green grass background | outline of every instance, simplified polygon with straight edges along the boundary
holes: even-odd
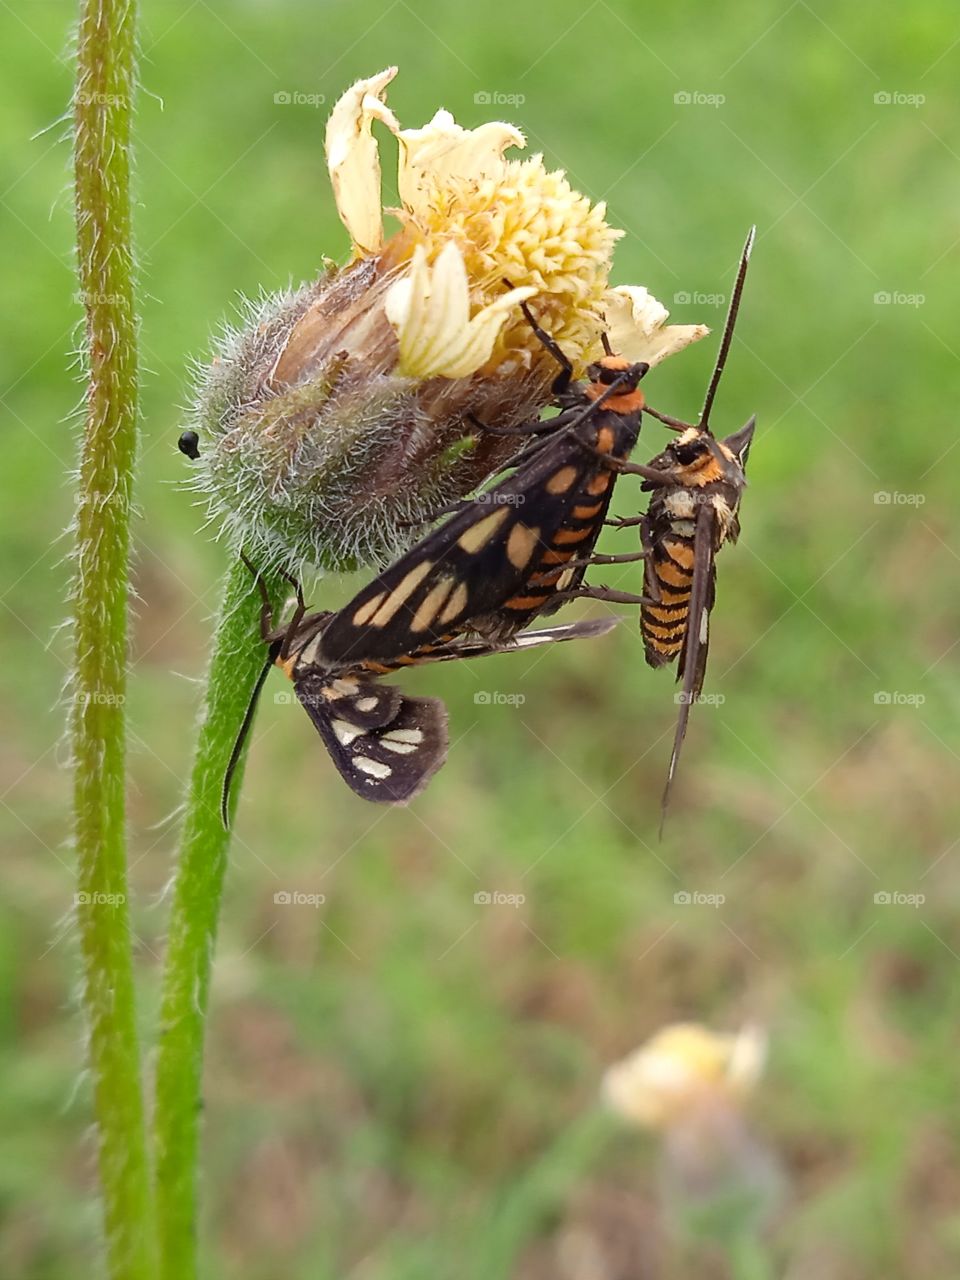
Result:
[[[302,714],[264,697],[237,827],[216,964],[207,1079],[205,1235],[209,1276],[602,1280],[760,1275],[935,1278],[960,1274],[958,1122],[958,572],[956,406],[960,277],[960,21],[951,5],[927,0],[884,12],[854,1],[643,6],[623,0],[518,3],[144,3],[137,161],[145,375],[131,690],[130,826],[144,1031],[150,1032],[175,836],[211,620],[227,552],[202,529],[175,448],[190,361],[240,296],[302,280],[346,248],[322,165],[325,110],[355,77],[400,63],[390,105],[411,125],[445,104],[466,125],[489,118],[478,91],[525,96],[499,109],[625,229],[614,279],[647,284],[682,321],[722,322],[722,308],[673,297],[727,292],[746,227],[760,228],[738,337],[714,420],[728,430],[759,413],[740,546],[723,554],[708,689],[726,702],[695,709],[666,838],[656,842],[657,809],[676,709],[670,675],[646,669],[633,620],[596,645],[409,676],[408,685],[448,699],[454,743],[446,769],[408,812],[374,810],[345,792]],[[95,1273],[97,1218],[70,923],[69,786],[58,701],[67,655],[68,524],[79,385],[69,369],[80,317],[72,274],[68,144],[70,4],[47,0],[20,13],[4,8],[0,378],[4,426],[0,556],[3,878],[0,936],[0,1200],[3,1274],[56,1280]],[[786,1173],[784,1203],[751,1262],[709,1241],[679,1241],[658,1192],[656,1142],[595,1120],[603,1067],[677,1017],[728,1029],[757,1018],[771,1030],[771,1061],[750,1118]],[[715,351],[711,340],[656,373],[656,405],[695,414]],[[275,906],[279,890],[325,894],[323,908]],[[681,890],[725,894],[721,908],[675,905]],[[282,90],[326,95],[326,108],[274,104]],[[474,905],[481,890],[524,894],[522,907]],[[523,706],[475,704],[478,690],[524,695]],[[876,892],[924,894],[920,907],[875,904]],[[344,598],[350,584],[329,580],[313,593],[319,604]],[[725,95],[719,107],[674,102],[679,92]],[[616,509],[635,512],[640,493],[625,480]],[[875,103],[876,93],[924,95],[922,104]],[[877,504],[876,492],[919,495],[923,502]],[[653,454],[664,436],[647,427],[638,454]],[[877,704],[879,691],[925,700]]]

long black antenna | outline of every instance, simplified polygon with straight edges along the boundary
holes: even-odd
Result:
[[[221,818],[225,830],[229,829],[228,805],[232,779],[239,761],[247,737],[253,721],[258,702],[263,686],[275,660],[272,654],[265,663],[258,677],[231,753],[230,759],[225,772],[221,797]]]
[[[742,293],[748,265],[756,234],[756,227],[752,226],[749,232],[741,256],[716,362],[701,412],[698,426],[699,430],[709,430],[709,419],[713,403],[731,344],[740,305]]]

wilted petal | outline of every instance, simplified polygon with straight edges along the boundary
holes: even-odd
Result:
[[[382,244],[381,175],[378,146],[370,126],[374,119],[382,119],[395,133],[399,126],[382,101],[387,87],[397,73],[397,67],[391,67],[373,77],[357,82],[339,98],[328,120],[325,139],[327,163],[339,216],[347,229],[355,246],[367,253],[376,252]]]
[[[448,187],[458,179],[482,180],[499,176],[503,167],[503,152],[510,146],[525,147],[525,136],[512,125],[502,122],[488,122],[475,129],[465,129],[457,124],[449,112],[441,108],[427,125],[418,129],[394,129],[400,145],[398,183],[400,199],[406,209],[416,215],[430,207],[430,194]]]
[[[665,325],[669,314],[666,308],[643,287],[619,286],[606,291],[602,305],[606,321],[606,331],[613,351],[632,361],[647,361],[652,367],[711,332],[706,325]]]
[[[432,268],[428,265],[425,250],[418,245],[407,275],[392,286],[385,299],[386,312],[397,333],[399,348],[399,370],[406,376],[423,379],[439,376],[450,378],[467,377],[490,358],[498,335],[512,308],[535,293],[533,287],[508,290],[471,318],[468,279],[462,256],[454,243],[450,242],[442,250]]]

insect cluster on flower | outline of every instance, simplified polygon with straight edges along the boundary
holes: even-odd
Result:
[[[499,122],[464,131],[442,110],[421,130],[402,130],[384,100],[394,69],[351,88],[334,108],[327,130],[327,157],[338,208],[355,246],[351,264],[294,293],[262,304],[247,331],[231,337],[200,386],[195,424],[180,439],[213,509],[242,551],[263,597],[262,630],[268,654],[224,782],[223,807],[260,689],[272,664],[283,669],[348,786],[369,800],[402,804],[418,793],[441,765],[447,750],[446,711],[436,698],[411,698],[379,679],[399,668],[601,636],[615,625],[615,616],[528,631],[525,626],[576,598],[639,606],[646,661],[655,668],[676,661],[683,690],[664,800],[665,808],[690,710],[704,683],[717,551],[739,533],[738,514],[754,420],[724,440],[712,435],[710,416],[736,320],[754,232],[745,244],[716,363],[700,417],[691,425],[648,407],[639,383],[655,365],[708,332],[703,325],[667,326],[667,311],[644,290],[606,283],[617,232],[606,225],[603,205],[592,206],[536,156],[523,162],[504,159],[505,148],[523,145],[522,134]],[[297,578],[303,563],[347,569],[371,561],[387,565],[337,612],[308,613]],[[400,232],[384,238],[374,119],[400,139]],[[297,604],[287,625],[276,628],[259,570],[281,568],[296,586]],[[606,519],[617,477],[638,474],[651,498],[646,513],[621,520]],[[586,583],[588,568],[632,561],[644,562],[642,594]],[[629,462],[645,412],[678,433],[647,466]],[[614,557],[594,554],[604,523],[639,529],[639,547]],[[409,546],[417,526],[430,530]]]

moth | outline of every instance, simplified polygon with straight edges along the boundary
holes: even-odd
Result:
[[[665,814],[692,706],[702,693],[708,656],[710,617],[716,594],[716,555],[727,542],[736,542],[740,531],[739,508],[746,483],[745,470],[756,421],[752,416],[742,429],[723,439],[715,438],[708,423],[734,332],[755,233],[752,227],[742,252],[717,359],[697,424],[688,424],[647,409],[679,435],[647,465],[621,464],[619,470],[644,477],[643,490],[652,494],[645,514],[611,522],[619,527],[639,526],[642,557],[645,563],[640,622],[647,664],[657,668],[678,661],[678,680],[682,682],[677,723],[662,805]],[[591,563],[616,563],[636,559],[635,555],[595,557]]]
[[[629,456],[639,436],[644,399],[638,383],[651,366],[617,357],[604,341],[605,356],[587,368],[587,381],[573,380],[573,366],[555,342],[539,326],[524,303],[523,310],[538,337],[562,368],[552,387],[559,415],[512,428],[478,425],[484,429],[534,438],[512,462],[513,472],[489,490],[457,506],[453,514],[375,578],[325,623],[318,654],[325,664],[394,659],[469,631],[492,641],[506,641],[538,615],[554,613],[567,598],[584,597],[638,604],[639,596],[581,585],[585,568],[605,520],[616,477],[615,464]]]
[[[262,600],[261,635],[267,647],[267,658],[257,680],[225,773],[221,798],[221,818],[227,827],[231,782],[254,717],[259,697],[272,666],[278,666],[292,682],[294,695],[309,716],[341,777],[355,793],[375,803],[406,804],[418,794],[446,759],[448,743],[446,709],[440,698],[408,696],[395,686],[380,683],[380,677],[402,667],[521,651],[547,644],[598,637],[610,631],[619,619],[611,617],[584,621],[520,634],[505,643],[459,637],[444,643],[426,643],[390,662],[355,660],[331,667],[321,655],[325,630],[334,614],[328,611],[308,613],[299,584],[294,581],[298,601],[287,625],[275,628],[271,604],[261,576],[255,576]]]

